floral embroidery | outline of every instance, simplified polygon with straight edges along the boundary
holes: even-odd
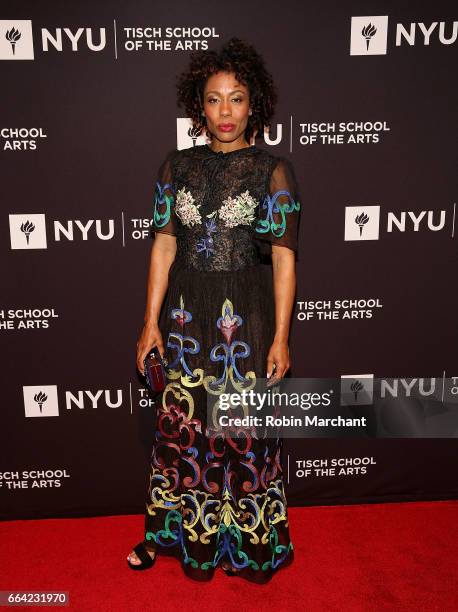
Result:
[[[206,216],[209,218],[205,223],[206,227],[206,232],[207,236],[199,240],[197,244],[196,248],[198,252],[205,252],[206,256],[207,257],[214,252],[213,245],[213,239],[211,233],[217,232],[217,225],[213,217],[216,216],[217,211]]]
[[[225,223],[226,227],[234,227],[241,224],[250,224],[255,218],[254,212],[258,204],[258,202],[250,195],[248,189],[235,198],[228,197],[227,199],[223,201],[223,204],[219,211],[219,216]]]
[[[204,387],[209,393],[217,395],[225,389],[229,382],[239,391],[252,389],[256,383],[256,376],[254,371],[250,371],[246,372],[245,376],[240,373],[236,362],[248,358],[251,352],[251,347],[245,342],[241,340],[233,340],[232,338],[235,333],[243,324],[243,318],[234,312],[234,306],[230,299],[226,298],[222,306],[221,316],[217,320],[216,324],[223,336],[226,342],[220,342],[213,346],[210,353],[210,359],[214,362],[223,362],[224,366],[224,371],[218,380],[215,376],[206,376],[204,382]]]
[[[201,224],[202,222],[199,208],[202,204],[195,205],[195,201],[190,191],[186,191],[185,186],[181,189],[177,191],[176,197],[175,212],[184,225],[192,226],[195,224]]]
[[[250,195],[248,189],[235,197],[229,197],[223,201],[222,205],[219,210],[210,213],[207,217],[214,217],[218,216],[224,223],[225,227],[235,227],[241,224],[248,225],[255,220],[255,210],[258,205],[257,200]],[[202,204],[195,204],[195,200],[191,192],[184,187],[177,192],[175,210],[183,224],[191,226],[195,224],[202,224],[202,218],[199,209]],[[213,223],[206,228],[211,232],[215,231],[216,226],[212,218]]]
[[[267,193],[261,205],[247,190],[234,197],[226,198],[219,209],[207,215],[205,226],[206,235],[198,240],[195,249],[200,253],[204,253],[207,258],[214,253],[214,239],[212,235],[217,232],[218,226],[216,220],[220,219],[225,227],[233,228],[240,225],[250,225],[257,220],[254,231],[258,234],[265,234],[269,232],[276,238],[281,238],[285,233],[287,225],[286,215],[295,211],[299,211],[301,206],[287,190],[280,190],[271,195]],[[195,200],[190,191],[184,187],[176,193],[175,211],[185,226],[202,225],[202,217],[199,209],[202,204],[195,204]],[[267,213],[265,219],[257,218],[257,210],[260,214],[267,209]],[[286,202],[278,201],[281,196],[288,198]],[[166,194],[165,199],[169,210],[170,206]],[[155,220],[157,214],[155,210]]]
[[[211,234],[217,231],[216,219],[218,216],[226,227],[235,227],[242,224],[251,224],[255,219],[255,210],[259,203],[250,195],[248,190],[234,198],[230,197],[224,200],[221,208],[206,216],[210,219],[205,223],[206,227],[206,237],[200,239],[197,244],[196,248],[197,252],[204,252],[207,258],[214,253],[214,241]]]
[[[171,309],[170,314],[170,318],[175,320],[179,325],[183,333],[176,331],[170,331],[168,336],[167,347],[171,352],[176,351],[176,355],[169,360],[167,371],[167,377],[171,380],[175,380],[183,376],[183,371],[187,381],[188,380],[194,379],[194,383],[188,386],[194,386],[201,383],[201,378],[203,374],[202,370],[191,370],[186,360],[186,355],[195,355],[199,353],[201,349],[200,344],[197,339],[185,334],[186,329],[185,325],[191,322],[193,318],[192,313],[184,309],[184,300],[183,295],[180,295],[180,307]]]

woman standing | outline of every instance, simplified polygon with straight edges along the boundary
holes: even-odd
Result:
[[[256,380],[273,375],[280,380],[290,367],[288,338],[296,285],[295,260],[300,206],[293,171],[287,160],[249,144],[254,135],[269,126],[277,97],[271,77],[254,48],[234,37],[219,51],[194,52],[188,69],[178,80],[179,103],[184,106],[198,134],[204,127],[211,143],[169,153],[160,169],[155,192],[153,229],[155,238],[151,253],[145,324],[137,346],[137,367],[143,373],[143,359],[154,344],[166,359],[168,385],[157,404],[157,424],[152,454],[146,510],[144,540],[132,550],[127,560],[132,569],[145,569],[152,566],[158,553],[177,556],[187,577],[203,581],[211,579],[216,568],[260,584],[269,581],[275,571],[292,563],[293,557],[281,463],[281,439],[259,439],[254,436],[232,438],[213,428],[213,420],[207,419],[207,402],[216,400],[219,393],[252,388]],[[263,263],[264,256],[271,255],[271,266]]]

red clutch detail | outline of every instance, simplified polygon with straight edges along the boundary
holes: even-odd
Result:
[[[148,385],[153,393],[160,393],[166,388],[166,375],[164,363],[156,346],[154,346],[144,360],[145,374]]]

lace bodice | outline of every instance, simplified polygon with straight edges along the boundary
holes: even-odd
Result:
[[[240,270],[259,262],[263,256],[270,253],[272,244],[286,247],[296,251],[300,208],[295,177],[291,164],[284,158],[275,156],[254,146],[239,149],[227,153],[215,152],[206,144],[182,150],[175,150],[169,153],[159,169],[154,192],[153,233],[167,233],[177,237],[177,249],[176,260],[182,266],[201,271],[231,271]]]

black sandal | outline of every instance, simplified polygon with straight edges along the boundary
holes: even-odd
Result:
[[[140,564],[134,564],[127,560],[129,567],[134,570],[143,570],[151,568],[154,564],[156,560],[157,556],[157,552],[155,552],[154,558],[151,558],[143,542],[141,542],[135,546],[133,550],[142,563]]]

